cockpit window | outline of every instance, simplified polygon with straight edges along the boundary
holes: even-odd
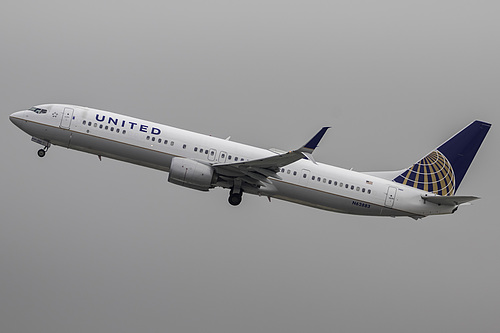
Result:
[[[43,114],[48,112],[46,111],[48,110],[39,108],[33,107],[32,106],[29,110],[34,112],[38,114]]]

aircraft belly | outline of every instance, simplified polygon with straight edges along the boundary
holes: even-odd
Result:
[[[276,190],[271,193],[261,193],[275,198],[325,210],[339,212],[348,214],[377,216],[384,215],[385,209],[378,205],[329,192],[318,189],[310,188],[290,183],[273,180]],[[393,213],[389,214],[389,216],[396,215]],[[401,213],[398,215],[406,215]]]
[[[111,158],[161,170],[165,171],[169,170],[170,163],[173,156],[159,151],[148,148],[138,146],[127,143],[89,135],[73,132],[73,135],[70,148],[73,149]]]
[[[68,147],[72,136],[72,132],[68,130],[42,124],[34,122],[28,121],[25,125],[23,130],[27,133],[33,136],[59,146]]]

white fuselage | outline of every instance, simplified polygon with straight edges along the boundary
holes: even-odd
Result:
[[[183,157],[211,165],[252,160],[277,155],[272,151],[259,148],[114,113],[78,106],[53,104],[44,106],[47,112],[42,115],[31,111],[20,111],[11,115],[11,120],[28,134],[56,145],[136,164],[168,172],[173,157]],[[309,159],[302,159],[281,168],[279,173],[280,179],[273,177],[257,189],[243,188],[244,192],[276,198],[326,210],[350,214],[380,216],[409,216],[413,218],[420,218],[428,215],[452,213],[457,207],[432,204],[422,199],[424,191],[371,175],[315,162]]]

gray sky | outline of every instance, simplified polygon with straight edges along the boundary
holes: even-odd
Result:
[[[0,249],[0,332],[364,332],[493,332],[500,327],[499,226],[496,209],[500,199],[496,174],[500,167],[497,147],[500,100],[500,6],[497,1],[197,1],[84,1],[3,1],[1,14],[0,91],[3,119],[0,123],[2,146]],[[347,216],[247,195],[237,209],[227,204],[227,191],[218,189],[207,194],[169,184],[164,173],[53,146],[43,160],[36,156],[37,145],[7,120],[9,113],[43,103],[68,103],[104,109],[163,123],[266,148],[293,149],[303,144],[322,126],[332,126],[314,155],[318,161],[358,170],[389,170],[407,167],[476,118],[494,123],[458,193],[483,197],[472,206],[461,208],[453,215],[414,220]]]

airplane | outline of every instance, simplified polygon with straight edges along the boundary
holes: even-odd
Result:
[[[313,154],[329,127],[323,127],[300,148],[289,151],[274,149],[264,149],[198,133],[106,111],[81,106],[58,104],[44,104],[10,114],[10,119],[15,125],[32,137],[32,141],[43,146],[37,155],[44,158],[51,144],[105,157],[168,172],[168,181],[174,184],[201,191],[208,191],[219,186],[229,190],[229,203],[234,206],[241,204],[243,193],[279,199],[324,210],[355,215],[396,217],[407,216],[417,220],[430,215],[453,214],[459,207],[479,198],[474,196],[457,196],[456,192],[491,126],[488,122],[476,120],[445,142],[409,167],[398,171],[370,172],[358,172],[320,163],[314,159]]]

